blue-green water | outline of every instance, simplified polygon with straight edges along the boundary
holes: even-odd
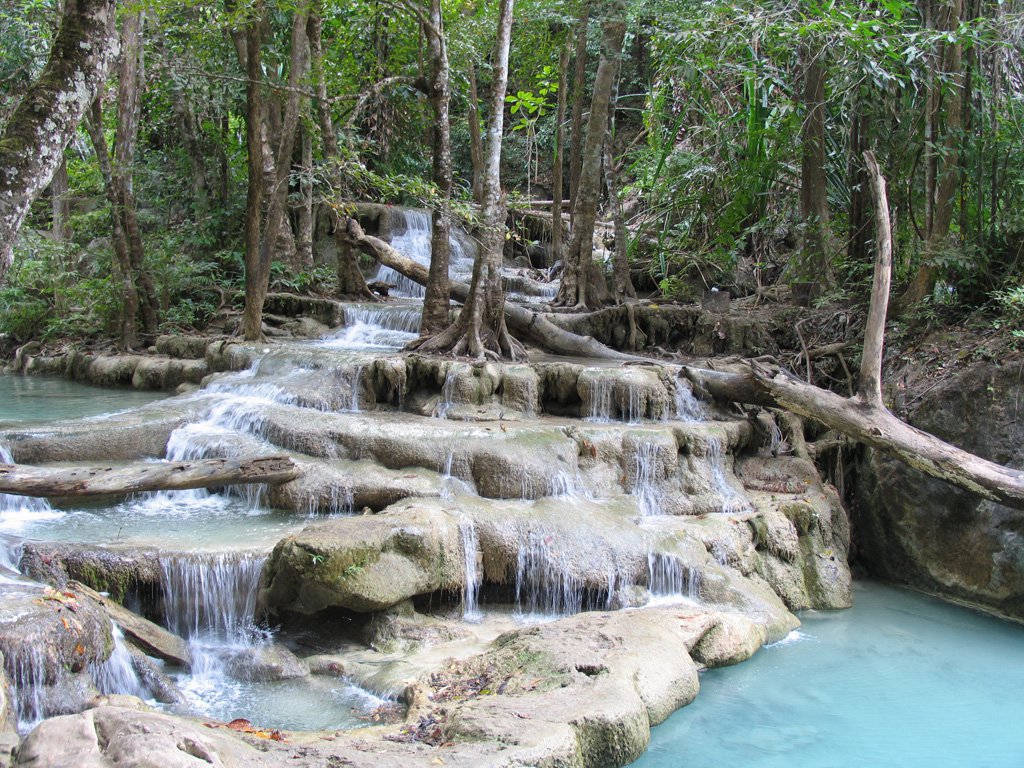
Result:
[[[147,392],[129,389],[106,389],[67,381],[59,378],[15,375],[0,375],[0,424],[64,420],[122,411],[168,396],[162,392]]]
[[[1017,768],[1024,765],[1024,628],[917,594],[868,582],[856,584],[854,609],[835,612],[808,612],[801,617],[804,626],[784,642],[762,649],[748,663],[703,673],[698,698],[653,731],[650,749],[633,768],[823,768],[856,766],[895,768]]]

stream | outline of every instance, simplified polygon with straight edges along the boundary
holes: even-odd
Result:
[[[399,707],[405,681],[449,657],[466,658],[487,649],[498,635],[586,611],[682,605],[690,612],[726,610],[753,617],[771,643],[740,666],[702,672],[700,697],[656,729],[642,768],[696,766],[1023,764],[1019,690],[1024,684],[1024,648],[1020,628],[919,596],[870,583],[856,585],[851,611],[803,610],[798,631],[786,605],[848,605],[849,579],[841,536],[831,524],[832,495],[778,454],[778,435],[759,435],[749,422],[700,402],[671,366],[615,368],[606,362],[550,360],[503,368],[405,360],[395,354],[418,332],[421,290],[383,269],[375,278],[394,284],[395,302],[346,305],[344,325],[319,341],[282,343],[213,378],[201,391],[161,401],[159,394],[103,390],[53,380],[0,377],[0,423],[28,440],[49,421],[86,418],[71,430],[136,429],[134,419],[184,413],[166,432],[166,460],[292,452],[308,465],[307,475],[286,493],[263,487],[142,494],[116,503],[64,504],[0,495],[0,563],[10,584],[23,549],[36,545],[99,547],[152,563],[153,581],[125,597],[125,604],[187,641],[192,668],[134,658],[117,630],[114,655],[92,674],[102,693],[135,693],[163,711],[225,721],[243,717],[264,728],[326,731],[358,728]],[[442,559],[405,597],[376,601],[372,561],[349,562],[336,581],[356,592],[363,577],[370,585],[346,604],[318,585],[308,589],[294,617],[283,586],[265,580],[272,551],[281,540],[320,545],[319,533],[372,508],[367,526],[417,512],[402,501],[416,500],[449,528]],[[39,692],[41,675],[28,658],[18,668],[15,702],[23,734],[53,711]],[[405,254],[425,264],[429,259],[429,217],[408,211],[394,238]],[[413,643],[381,633],[364,617],[400,605],[417,612]],[[398,526],[396,551],[415,553],[431,544],[418,519]],[[312,584],[331,552],[305,548],[298,563]],[[471,241],[455,236],[452,275],[465,275],[472,262]],[[270,609],[278,609],[281,625],[257,615],[261,587]],[[518,288],[543,298],[551,287],[520,278]],[[382,573],[403,575],[416,564],[403,559]],[[0,462],[18,452],[0,443]],[[168,680],[162,695],[149,681]],[[136,408],[128,417],[104,415]],[[278,579],[290,563],[276,563]]]

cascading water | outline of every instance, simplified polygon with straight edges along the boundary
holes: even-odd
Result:
[[[464,574],[464,581],[462,599],[463,620],[477,623],[482,617],[478,602],[478,591],[482,581],[482,575],[479,571],[478,564],[479,538],[474,524],[470,519],[459,523],[460,537],[463,550]]]
[[[15,658],[5,658],[6,671],[11,682],[10,693],[11,705],[17,721],[17,729],[19,733],[26,733],[36,724],[49,715],[46,700],[46,664],[42,644],[24,648]]]
[[[707,407],[694,394],[690,382],[678,376],[675,381],[675,402],[676,418],[681,421],[690,422],[698,422],[708,419]]]
[[[393,215],[401,221],[401,230],[392,235],[390,244],[403,255],[424,266],[429,267],[431,251],[430,247],[432,228],[430,215],[427,211],[413,210],[393,210]],[[425,296],[425,288],[407,277],[382,264],[372,280],[394,286],[389,293],[395,296],[421,298]]]
[[[438,402],[433,415],[442,419],[447,419],[448,414],[453,404],[457,377],[460,371],[456,366],[451,366],[446,370],[445,379],[442,389],[441,397]]]
[[[441,469],[441,491],[440,495],[442,499],[451,499],[460,494],[475,494],[476,492],[471,481],[465,480],[454,471],[456,459],[453,451],[448,451],[444,465]],[[468,469],[460,465],[460,472],[465,469],[465,474],[468,474]]]
[[[637,499],[637,504],[643,517],[662,514],[663,500],[663,493],[658,484],[658,445],[653,442],[645,442],[638,445],[634,459],[635,465],[635,479],[632,493]]]
[[[307,517],[314,517],[322,515],[350,515],[354,513],[355,506],[353,489],[349,486],[334,482],[330,487],[330,493],[325,505],[319,497],[311,496],[308,501],[307,512]]]
[[[584,610],[597,610],[609,608],[612,596],[621,581],[618,571],[613,567],[609,569],[606,584],[599,590],[589,588],[583,580],[575,574],[565,555],[557,549],[555,534],[531,530],[518,547],[515,580],[515,611],[521,617],[530,620],[540,620],[578,613]]]
[[[116,623],[111,622],[111,629],[113,640],[113,651],[108,659],[100,663],[92,665],[91,675],[99,691],[105,695],[120,694],[133,695],[144,699],[150,697],[150,692],[137,674],[122,632]]]
[[[660,553],[650,552],[648,556],[648,586],[652,596],[659,597],[684,597],[695,601],[699,599],[701,582],[701,572],[693,567],[683,565],[677,557]]]
[[[34,518],[54,512],[46,499],[10,494],[0,493],[0,527],[4,530],[15,529],[22,518]],[[0,464],[15,464],[13,456],[8,448],[0,443]]]
[[[250,642],[256,633],[253,619],[259,579],[266,555],[234,554],[166,556],[160,558],[161,578],[166,626],[173,632],[185,638],[211,637],[231,641]]]
[[[710,466],[713,489],[721,498],[721,512],[728,514],[740,513],[749,508],[749,504],[726,479],[724,462],[721,442],[716,436],[708,436],[707,441],[707,456]]]
[[[613,421],[613,381],[609,378],[598,378],[593,382],[589,397],[587,414],[585,420],[594,422],[607,423]]]

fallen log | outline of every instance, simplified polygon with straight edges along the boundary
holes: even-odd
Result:
[[[0,493],[38,497],[68,497],[133,494],[138,492],[184,490],[227,485],[264,483],[277,484],[295,479],[302,473],[291,459],[284,455],[244,459],[220,458],[183,462],[141,463],[125,466],[41,467],[13,464],[0,464]]]
[[[874,281],[866,326],[858,395],[848,398],[804,382],[774,366],[748,360],[748,370],[741,373],[727,373],[684,367],[682,371],[698,390],[719,399],[779,408],[816,421],[871,447],[893,456],[929,475],[969,490],[984,498],[1024,510],[1024,472],[997,464],[962,450],[897,418],[883,405],[881,385],[881,369],[885,321],[891,273],[891,235],[885,183],[872,153],[864,153],[875,202],[878,229]]]
[[[563,355],[624,360],[641,359],[607,347],[591,337],[574,334],[559,327],[540,314],[505,301],[504,312],[507,325],[518,336],[527,337],[552,352]],[[426,284],[428,277],[427,268],[402,254],[380,238],[365,234],[355,219],[348,219],[348,233],[354,244],[366,253],[397,272],[422,285]],[[451,298],[464,304],[468,299],[470,287],[465,283],[453,281],[450,286]]]

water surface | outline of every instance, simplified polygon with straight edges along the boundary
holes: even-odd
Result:
[[[65,420],[123,411],[166,397],[168,393],[128,389],[109,389],[77,383],[54,377],[11,375],[0,375],[0,424]]]
[[[825,768],[846,766],[1016,768],[1024,764],[1024,628],[925,596],[868,582],[855,584],[855,607],[848,611],[804,613],[802,628],[781,643],[762,649],[748,663],[703,673],[699,697],[653,731],[650,749],[633,768],[792,768],[799,765]]]

